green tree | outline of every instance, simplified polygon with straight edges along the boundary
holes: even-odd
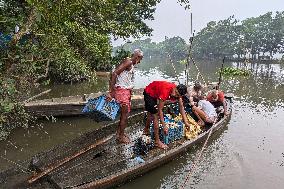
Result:
[[[68,82],[79,81],[83,79],[88,79],[93,77],[93,70],[108,70],[114,62],[111,56],[111,46],[110,37],[121,38],[149,36],[153,30],[147,26],[144,21],[154,19],[153,15],[155,7],[161,0],[52,0],[0,0],[0,31],[5,37],[9,34],[13,35],[12,39],[8,44],[0,41],[0,79],[1,83],[0,97],[0,107],[1,113],[0,122],[1,130],[9,131],[15,125],[20,125],[25,126],[27,122],[20,119],[9,119],[7,118],[18,117],[27,120],[24,110],[20,102],[29,96],[29,90],[37,86],[41,81],[45,81],[49,79],[62,82]],[[185,8],[189,8],[188,0],[178,0]],[[20,28],[19,33],[14,33],[15,25]]]

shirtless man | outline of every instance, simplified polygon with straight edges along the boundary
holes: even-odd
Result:
[[[198,97],[198,98],[203,95],[204,91],[203,92],[204,88],[200,82],[199,81],[195,81],[195,82],[193,87],[189,87],[188,89],[187,96],[190,97]]]

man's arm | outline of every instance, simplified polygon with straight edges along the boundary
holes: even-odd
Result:
[[[220,91],[219,93],[219,97],[222,102],[223,107],[224,111],[224,115],[228,115],[227,108],[227,106],[225,98],[224,92]]]
[[[163,112],[163,108],[165,104],[165,101],[161,99],[159,99],[158,108],[158,115],[162,125],[163,125],[164,128],[165,126],[164,117]]]
[[[190,127],[188,120],[186,116],[186,114],[184,108],[182,98],[179,98],[178,101],[179,106],[179,110],[182,116],[183,121],[186,127]]]
[[[132,62],[131,63],[130,59],[126,59],[112,72],[111,77],[109,83],[109,96],[110,94],[111,98],[114,98],[114,92],[115,86],[117,75],[118,75],[125,70],[131,66]]]
[[[227,109],[227,105],[225,100],[222,101],[224,110],[224,115],[228,115]]]

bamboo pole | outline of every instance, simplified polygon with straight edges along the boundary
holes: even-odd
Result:
[[[31,97],[28,99],[23,102],[26,103],[38,97],[48,93],[52,90],[50,89],[47,90],[42,92],[36,95]]]

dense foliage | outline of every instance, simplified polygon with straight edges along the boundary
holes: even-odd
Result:
[[[117,64],[119,58],[126,56],[125,52],[118,52],[116,57],[111,56],[112,49],[110,37],[121,38],[149,36],[153,30],[147,26],[144,21],[154,19],[153,15],[156,5],[162,0],[48,0],[0,0],[0,77],[1,81],[0,100],[0,130],[5,131],[5,133],[16,126],[26,126],[28,119],[25,113],[21,102],[30,95],[30,89],[48,81],[65,82],[76,82],[82,80],[89,79],[94,77],[94,70],[109,70],[113,64]],[[188,0],[176,0],[186,8],[189,8]],[[11,117],[17,117],[13,123]]]
[[[192,53],[195,58],[210,59],[223,59],[223,57],[227,57],[227,59],[238,57],[238,58],[265,59],[271,59],[276,54],[284,54],[284,12],[276,12],[274,15],[271,11],[265,14],[255,18],[249,18],[242,21],[238,21],[232,16],[226,19],[217,22],[213,21],[209,22],[205,28],[204,28],[194,36],[192,44]],[[187,56],[189,48],[184,39],[177,37],[170,38],[166,37],[164,41],[158,43],[152,42],[150,38],[143,40],[137,40],[129,44],[124,44],[123,48],[130,51],[139,46],[144,52],[147,57],[152,56],[165,58],[169,54],[175,59],[183,59]],[[122,47],[116,47],[115,50]]]
[[[1,74],[0,109],[1,113],[0,120],[2,134],[5,135],[13,128],[19,126],[27,126],[28,118],[20,102],[28,97],[29,92],[28,89],[35,87],[36,83],[51,79],[55,81],[59,81],[68,82],[91,78],[93,70],[102,70],[109,69],[111,62],[111,49],[110,36],[119,37],[128,37],[132,36],[137,37],[150,34],[152,30],[142,20],[153,19],[153,14],[155,10],[155,6],[159,1],[155,0],[141,1],[131,1],[117,0],[113,1],[79,0],[64,0],[54,1],[32,0],[3,0],[0,5],[0,16],[1,20],[0,31],[3,36],[11,35],[13,39],[4,45],[2,42],[0,55],[1,61]],[[16,34],[14,31],[15,26],[18,26],[20,30]]]
[[[195,57],[204,58],[223,58],[224,56],[231,57],[236,54],[240,58],[250,55],[250,58],[255,59],[261,59],[264,55],[270,58],[277,53],[284,53],[284,12],[276,12],[274,15],[271,11],[258,17],[249,18],[242,21],[241,22],[237,20],[232,16],[227,19],[217,22],[213,21],[208,23],[206,28],[204,28],[195,36],[193,44],[193,52]]]

